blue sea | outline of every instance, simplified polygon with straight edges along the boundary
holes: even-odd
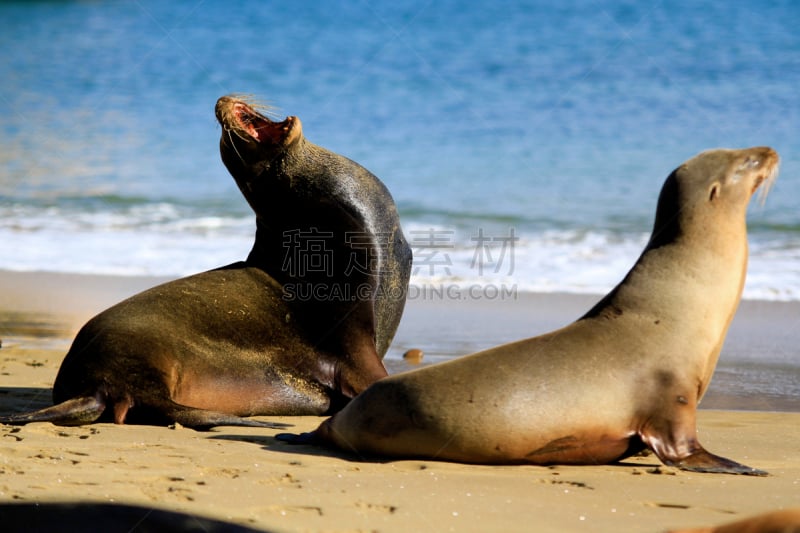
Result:
[[[299,115],[309,140],[357,161],[381,178],[393,194],[415,256],[415,285],[480,285],[527,291],[606,292],[626,274],[648,240],[661,183],[676,166],[706,148],[770,145],[782,155],[781,174],[763,206],[754,200],[748,219],[751,255],[745,298],[800,301],[800,4],[794,0],[723,2],[690,0],[550,2],[542,0],[469,3],[446,0],[381,3],[362,1],[134,1],[3,1],[0,10],[0,269],[168,276],[186,275],[245,258],[252,243],[255,219],[218,156],[219,129],[212,110],[218,96],[243,92],[273,106],[274,116]]]

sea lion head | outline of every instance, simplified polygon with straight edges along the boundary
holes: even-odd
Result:
[[[776,151],[768,147],[754,147],[739,150],[719,149],[705,151],[690,159],[673,171],[664,184],[659,198],[653,234],[649,248],[657,247],[672,241],[681,235],[696,233],[706,235],[714,228],[730,227],[732,220],[744,226],[747,207],[753,194],[761,187],[762,203],[778,173],[779,157]]]
[[[764,185],[761,196],[765,198],[777,173],[779,162],[779,157],[776,151],[768,147],[756,147],[740,150],[717,149],[704,152],[689,160],[677,169],[678,179],[691,180],[698,186],[705,186],[707,194],[705,195],[709,203],[718,205],[724,203],[746,206],[754,192]]]
[[[257,103],[246,97],[229,94],[218,99],[215,108],[216,117],[222,128],[220,143],[220,151],[223,162],[237,182],[241,180],[248,181],[256,177],[278,160],[303,138],[301,120],[294,116],[290,116],[279,122],[272,121],[259,111],[269,111],[268,107]]]

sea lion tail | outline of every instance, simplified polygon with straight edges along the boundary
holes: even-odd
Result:
[[[94,422],[102,415],[106,406],[104,397],[99,395],[72,398],[56,405],[35,411],[7,416],[0,416],[0,423],[12,425],[22,425],[33,422],[50,422],[56,425],[67,426],[75,426],[87,424]]]

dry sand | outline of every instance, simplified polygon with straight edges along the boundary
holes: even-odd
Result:
[[[177,511],[270,531],[650,531],[724,523],[755,513],[800,505],[800,415],[791,394],[766,400],[724,390],[716,395],[720,407],[784,408],[784,412],[700,410],[698,426],[701,440],[710,451],[770,472],[770,477],[694,474],[663,467],[654,456],[632,458],[619,465],[558,467],[464,465],[426,460],[376,461],[306,446],[293,447],[274,440],[276,431],[252,428],[220,428],[206,433],[180,428],[102,424],[71,428],[36,423],[23,427],[0,426],[0,503],[86,502],[132,504],[140,527],[156,516],[152,509]],[[89,316],[121,299],[161,280],[0,272],[0,411],[7,413],[50,405],[50,387],[72,335]],[[398,355],[410,347],[422,348],[428,362],[551,329],[577,317],[597,297],[543,295],[503,302],[410,301],[391,356],[394,372],[408,367]],[[772,363],[794,375],[800,315],[797,304],[745,303],[731,333],[733,359],[766,348],[776,353]],[[315,417],[277,417],[268,419],[291,424],[291,432],[312,430],[322,419]],[[8,508],[0,507],[0,527],[8,531]]]

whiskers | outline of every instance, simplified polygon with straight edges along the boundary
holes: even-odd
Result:
[[[228,96],[231,98],[245,104],[255,111],[274,121],[280,121],[279,109],[275,106],[258,98],[251,94],[238,93],[234,93]]]
[[[236,118],[235,117],[233,122],[227,122],[222,126],[224,131],[228,134],[228,137],[231,142],[233,142],[232,134],[235,134],[240,140],[247,141],[251,138],[250,134],[244,129],[240,127]]]
[[[236,147],[236,143],[233,141],[231,129],[226,126],[225,125],[224,130],[227,134],[230,142],[230,145],[233,149],[239,159],[243,163],[247,163]],[[240,133],[237,130],[236,133],[238,137],[242,138]]]
[[[764,206],[768,195],[776,179],[779,172],[779,163],[775,163],[766,176],[763,181],[760,185],[760,189],[758,195],[758,202],[760,206]]]

